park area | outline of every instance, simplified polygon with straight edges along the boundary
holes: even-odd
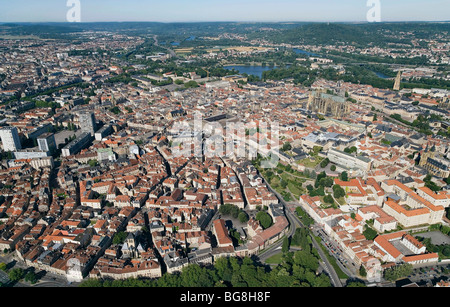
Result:
[[[256,166],[261,174],[267,181],[274,190],[279,193],[283,197],[285,201],[299,200],[300,196],[307,193],[307,191],[302,185],[310,179],[304,175],[305,174],[294,169],[289,165],[284,165],[279,163],[276,168],[270,169],[264,169],[259,167],[259,163],[257,163]]]
[[[318,196],[321,201],[323,209],[332,208],[337,208],[341,206],[346,206],[346,191],[339,186],[334,184],[334,179],[338,178],[343,181],[348,181],[348,174],[344,170],[338,177],[334,176],[328,176],[326,170],[318,173],[314,170],[311,171],[307,168],[302,172],[295,169],[290,165],[285,165],[278,163],[276,167],[267,169],[261,167],[262,157],[253,160],[253,165],[257,168],[261,175],[274,190],[282,196],[284,200],[288,202],[293,201],[298,201],[302,195],[308,195],[312,197]],[[323,158],[319,164],[322,171],[326,167],[330,167],[330,162],[327,158]],[[316,162],[320,160],[315,156]]]

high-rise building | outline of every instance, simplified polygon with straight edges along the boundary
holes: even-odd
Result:
[[[5,127],[1,129],[0,130],[0,135],[3,147],[4,152],[13,152],[22,149],[20,140],[17,128],[15,127]]]
[[[43,134],[37,138],[38,145],[40,150],[43,151],[53,153],[56,149],[57,148],[56,145],[55,137],[53,133],[45,133]]]
[[[96,129],[96,122],[94,113],[88,112],[84,112],[79,114],[79,124],[82,132],[86,132],[92,134],[90,135],[94,136]]]

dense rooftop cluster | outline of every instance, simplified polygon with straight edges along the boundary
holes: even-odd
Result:
[[[308,88],[285,81],[269,82],[241,82],[240,77],[205,78],[199,87],[189,88],[151,84],[146,73],[132,77],[133,82],[111,82],[110,78],[124,73],[120,63],[108,53],[86,56],[80,49],[131,50],[143,42],[120,35],[113,35],[75,47],[62,43],[24,43],[16,53],[6,53],[0,64],[8,80],[0,92],[5,102],[19,92],[31,99],[1,105],[1,126],[17,128],[2,131],[2,143],[13,147],[14,151],[4,152],[0,174],[0,249],[14,250],[17,256],[28,265],[67,277],[68,281],[80,281],[85,277],[123,279],[140,277],[159,278],[165,272],[174,273],[193,263],[210,264],[220,257],[254,255],[282,238],[289,230],[285,204],[303,208],[343,249],[357,264],[382,270],[381,263],[407,262],[416,264],[437,261],[439,255],[425,251],[421,243],[406,233],[384,235],[395,230],[442,223],[450,203],[450,139],[436,133],[450,127],[446,105],[450,92],[440,89],[391,91],[360,84],[319,79]],[[244,158],[231,155],[208,156],[212,141],[231,142],[233,151],[245,148],[250,151]],[[226,204],[234,205],[249,215],[248,221],[228,225],[226,216],[220,216],[220,207]],[[267,157],[271,153],[276,153],[277,162],[270,174],[251,161]],[[257,123],[241,131],[225,134],[226,123]],[[211,135],[191,133],[198,113],[202,115],[201,125],[208,128]],[[324,196],[333,194],[336,185],[344,191],[344,196],[332,198],[333,206],[327,205]],[[257,216],[262,210],[271,216],[272,224],[265,228]],[[427,133],[408,123],[416,123],[432,118]],[[364,233],[368,220],[378,235],[368,239]],[[277,123],[280,129],[277,140],[274,130],[263,127],[262,123]],[[202,145],[199,156],[189,141],[197,137]],[[0,47],[12,48],[14,41],[0,40]],[[323,195],[309,195],[306,189],[313,190],[323,188]],[[190,77],[165,74],[186,81]],[[184,131],[179,131],[178,123],[187,123]],[[365,50],[369,54],[379,54],[373,48]],[[230,234],[232,229],[239,233],[239,239]],[[327,93],[315,100],[315,92]],[[322,183],[313,180],[323,173]],[[411,99],[420,102],[412,106]]]

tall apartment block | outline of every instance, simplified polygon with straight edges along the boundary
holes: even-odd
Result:
[[[94,113],[86,112],[84,112],[79,114],[79,124],[82,132],[86,132],[92,134],[90,135],[94,136],[96,129],[96,122]]]
[[[67,145],[63,148],[62,149],[62,155],[63,157],[67,157],[71,155],[73,155],[79,152],[88,145],[92,138],[91,134],[87,132],[84,132],[74,140]]]
[[[37,142],[39,147],[39,150],[47,152],[54,153],[55,152],[57,148],[54,134],[52,133],[45,133],[43,134],[37,138]]]
[[[17,128],[15,127],[5,127],[0,129],[0,136],[2,143],[4,152],[13,152],[22,149],[20,140]]]

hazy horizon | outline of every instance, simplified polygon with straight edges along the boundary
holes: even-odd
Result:
[[[82,21],[77,23],[83,24],[98,23],[160,23],[165,24],[188,23],[247,23],[251,24],[255,23],[268,24],[272,23],[276,24],[303,23],[327,23],[356,24],[370,24],[370,22],[364,21],[304,21],[300,20],[286,21],[253,21],[249,20],[245,21],[223,20],[209,21],[204,21],[200,20],[196,21],[157,21],[143,20],[129,21],[126,20],[122,21]],[[57,21],[10,21],[6,22],[0,21],[0,24],[63,24],[69,22]],[[450,19],[446,20],[438,20],[434,21],[424,20],[413,20],[415,21],[404,20],[382,21],[376,23],[450,23]]]
[[[169,3],[152,1],[127,0],[127,2],[116,0],[81,0],[80,21],[84,23],[105,22],[158,22],[162,23],[201,22],[251,22],[268,23],[311,22],[347,22],[354,23],[367,22],[367,13],[371,8],[366,0],[318,0],[314,1],[298,0],[248,0],[244,1],[232,0],[225,2],[210,0],[197,0],[188,2],[183,0],[174,0]],[[431,0],[427,1],[409,0],[399,0],[395,1],[379,0],[381,22],[444,22],[449,21],[450,11],[450,0]],[[18,23],[67,22],[66,14],[71,8],[67,6],[68,0],[22,0],[10,1],[0,0],[2,8],[0,12],[0,23]]]

